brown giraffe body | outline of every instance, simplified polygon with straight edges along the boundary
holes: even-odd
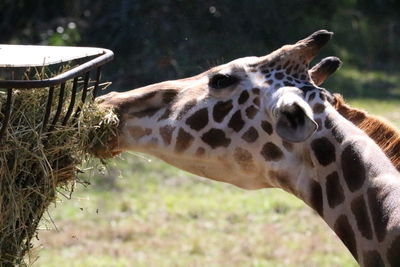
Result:
[[[322,64],[318,68],[308,71],[308,64],[332,35],[326,31],[320,31],[293,45],[285,46],[264,57],[251,57],[239,59],[211,69],[199,75],[186,79],[165,82],[122,93],[111,93],[102,98],[103,104],[113,106],[119,114],[121,122],[119,138],[109,144],[109,149],[98,153],[114,154],[124,150],[134,150],[154,155],[179,168],[204,177],[233,184],[246,189],[257,189],[271,187],[282,188],[302,199],[317,211],[342,240],[359,263],[364,266],[400,266],[400,257],[396,255],[400,248],[400,210],[396,205],[400,198],[400,178],[396,169],[379,147],[362,131],[339,114],[333,106],[334,98],[324,89],[317,87],[332,70],[320,71],[330,64]]]

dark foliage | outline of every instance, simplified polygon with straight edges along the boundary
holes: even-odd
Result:
[[[56,1],[44,0],[1,0],[0,5],[0,43],[16,43],[95,46],[110,48],[117,54],[115,60],[107,69],[107,80],[114,81],[113,89],[124,90],[163,80],[179,78],[197,73],[209,67],[238,57],[252,55],[263,55],[283,44],[293,42],[323,27],[336,33],[331,45],[323,51],[324,55],[338,55],[348,65],[352,65],[360,69],[374,69],[388,71],[398,71],[400,56],[400,0],[341,0],[335,1],[305,0],[251,0],[245,1],[217,0],[190,1],[178,0],[125,0],[105,1],[83,0],[79,1],[61,0]]]

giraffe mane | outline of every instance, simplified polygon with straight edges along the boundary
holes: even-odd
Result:
[[[338,112],[344,117],[350,121],[366,133],[369,137],[373,139],[378,146],[383,150],[386,155],[391,161],[398,171],[400,171],[400,131],[394,126],[380,117],[369,114],[367,112],[357,108],[352,107],[345,103],[345,101],[342,96],[338,94],[334,94],[335,102],[335,107]]]

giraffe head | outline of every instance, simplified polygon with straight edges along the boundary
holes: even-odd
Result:
[[[132,150],[151,154],[177,167],[204,177],[233,184],[246,189],[255,189],[267,187],[283,187],[287,183],[289,167],[305,157],[296,157],[303,152],[296,145],[307,141],[317,130],[318,124],[313,114],[321,112],[319,105],[311,106],[309,102],[317,98],[329,101],[331,95],[318,86],[326,77],[338,67],[340,61],[331,58],[322,62],[309,71],[309,63],[329,40],[333,34],[323,29],[292,45],[287,45],[263,57],[249,57],[241,58],[213,68],[194,77],[159,83],[122,93],[111,93],[101,97],[102,105],[114,107],[121,120],[118,137],[110,143],[106,151],[99,151],[99,153],[115,154],[125,150]]]

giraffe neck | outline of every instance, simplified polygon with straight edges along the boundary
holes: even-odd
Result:
[[[323,116],[319,119],[320,129],[310,141],[305,150],[310,151],[311,167],[307,172],[302,171],[297,180],[296,194],[316,211],[335,232],[361,266],[400,266],[400,208],[400,178],[395,168],[377,145],[369,139],[367,135],[342,117],[329,106]]]

